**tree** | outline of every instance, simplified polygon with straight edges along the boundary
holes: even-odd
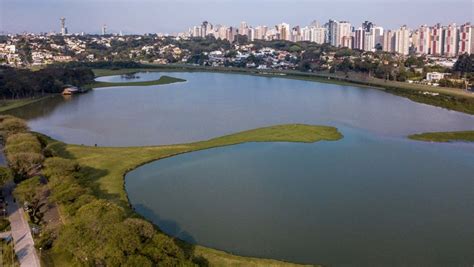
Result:
[[[14,117],[8,117],[1,120],[0,125],[0,131],[3,137],[5,138],[9,136],[10,135],[14,134],[28,131],[29,129],[25,121]]]
[[[13,170],[17,177],[22,178],[26,177],[39,166],[40,166],[44,159],[44,157],[42,154],[29,152],[19,152],[21,153],[8,154],[7,159],[12,170]]]
[[[94,200],[78,209],[76,213],[64,227],[54,245],[53,249],[60,253],[67,252],[83,265],[116,266],[175,266],[189,264],[182,249],[176,245],[172,238],[156,232],[151,224],[141,219],[135,218],[127,218],[125,210],[119,206],[106,200]]]
[[[0,187],[1,187],[7,182],[13,179],[13,175],[10,169],[7,167],[0,166]]]
[[[41,179],[38,175],[34,177],[26,180],[20,183],[15,189],[14,194],[16,198],[23,202],[27,204],[30,209],[28,213],[33,222],[38,223],[41,218],[38,214],[38,212],[43,205],[45,204],[42,200],[46,198],[47,187],[41,183]]]
[[[61,158],[59,157],[53,157],[45,160],[44,165],[44,169],[43,173],[48,177],[59,176],[57,177],[65,176],[69,176],[73,174],[79,170],[79,166],[77,162],[73,160]]]
[[[462,77],[465,73],[467,73],[474,72],[474,54],[469,55],[466,53],[459,56],[453,67],[453,71],[460,72]]]

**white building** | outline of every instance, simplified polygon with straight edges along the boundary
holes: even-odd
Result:
[[[409,33],[409,29],[405,26],[403,26],[399,28],[401,29],[396,30],[395,33],[395,52],[400,53],[398,54],[408,55],[409,53],[409,37],[410,39]]]
[[[438,81],[442,79],[447,75],[450,73],[447,73],[431,72],[430,72],[426,74],[426,80],[431,82],[432,81]]]

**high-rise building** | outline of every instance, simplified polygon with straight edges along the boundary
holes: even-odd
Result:
[[[376,47],[381,45],[382,44],[383,34],[383,29],[382,27],[372,26],[369,31],[363,31],[364,35],[363,42],[363,50],[368,51],[375,51]]]
[[[416,48],[417,53],[424,54],[429,54],[430,52],[430,29],[427,25],[423,25],[419,28],[418,33],[418,43],[414,45],[416,45],[417,49]]]
[[[443,35],[442,37],[443,30],[440,24],[439,23],[434,26],[430,27],[429,48],[429,54],[434,55],[442,55],[443,49]]]
[[[286,40],[290,41],[292,40],[291,36],[290,25],[286,23],[282,23],[276,26],[277,29],[279,34],[279,39],[282,40]]]
[[[395,37],[394,33],[390,30],[386,30],[383,34],[383,51],[388,52],[395,52]]]
[[[102,29],[102,35],[106,35],[107,33],[107,25],[105,24],[103,24]]]
[[[255,39],[264,40],[266,36],[267,32],[267,26],[259,26],[255,28]]]
[[[352,42],[351,40],[351,44],[349,44],[349,39],[352,40],[352,30],[351,25],[348,21],[342,21],[338,23],[337,28],[337,33],[336,31],[337,39],[336,46],[338,47],[342,46],[347,47],[352,47]]]
[[[65,21],[66,19],[63,17],[60,18],[61,28],[61,35],[67,35],[68,33]]]
[[[340,47],[346,47],[352,49],[353,44],[353,40],[352,36],[343,36],[341,40]]]
[[[374,47],[382,46],[383,42],[383,35],[384,31],[383,27],[378,26],[374,26],[371,30],[373,32],[374,38],[374,42],[375,46]]]
[[[192,36],[195,37],[201,37],[202,29],[200,26],[194,26],[192,32]]]
[[[363,50],[364,48],[364,44],[365,32],[362,28],[362,27],[357,28],[359,29],[355,29],[353,34],[354,40],[353,48]]]
[[[237,36],[238,30],[234,27],[230,27],[226,28],[226,38],[224,38],[228,40],[228,41],[232,43],[234,41],[236,34]]]
[[[326,42],[334,46],[336,46],[337,42],[337,26],[338,22],[334,20],[329,20],[328,23],[325,24],[326,30],[327,28]]]
[[[354,32],[353,34],[354,38],[354,48],[362,50],[370,51],[376,43],[375,37],[376,37],[374,32],[371,33],[372,29],[374,26],[373,22],[366,21],[362,23],[361,27],[357,28]],[[372,39],[371,40],[371,44],[366,44],[366,41],[371,38],[374,38]]]
[[[312,38],[311,33],[311,28],[309,27],[304,27],[302,28],[301,29],[301,40],[304,41],[311,41]]]
[[[458,54],[462,54],[466,53],[470,54],[474,54],[474,27],[472,24],[468,22],[460,26],[459,31],[459,37]]]
[[[302,41],[301,30],[299,26],[296,26],[292,28],[291,35],[291,41],[296,42]]]
[[[408,55],[409,53],[409,29],[404,25],[399,29],[395,31],[395,52],[400,53],[398,54]]]
[[[451,24],[443,28],[443,36],[444,42],[443,55],[447,56],[448,57],[454,57],[457,55],[458,45],[458,39],[459,37],[458,28],[456,24]]]
[[[326,42],[326,39],[327,29],[323,27],[313,27],[315,28],[310,28],[311,36],[311,37],[310,41],[318,44],[322,44]]]
[[[351,41],[352,39],[352,30],[351,25],[349,22],[345,21],[341,21],[329,20],[329,22],[325,24],[325,28],[327,29],[326,42],[329,43],[334,46],[339,47],[343,45],[343,37],[347,45],[348,39],[347,37],[351,37]]]
[[[239,32],[240,35],[243,35],[248,36],[249,33],[248,32],[249,28],[247,23],[244,21],[242,21],[240,25]]]
[[[255,29],[253,28],[249,28],[248,31],[248,37],[249,41],[254,41],[255,39]]]

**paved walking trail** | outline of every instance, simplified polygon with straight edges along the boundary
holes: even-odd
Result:
[[[13,191],[15,185],[11,182],[4,186],[4,193],[5,199],[8,203],[7,212],[8,210],[10,225],[11,223],[11,231],[14,243],[15,252],[22,267],[40,267],[40,261],[34,247],[34,242],[32,237],[30,228],[26,219],[23,209],[19,207],[18,203],[14,202],[11,192]]]

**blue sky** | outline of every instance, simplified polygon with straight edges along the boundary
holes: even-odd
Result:
[[[452,22],[461,23],[468,21],[473,21],[474,9],[472,0],[404,0],[400,1],[386,0],[291,0],[242,0],[238,1],[224,0],[132,0],[7,0],[0,0],[0,32],[40,32],[59,31],[59,18],[64,15],[70,32],[80,32],[99,33],[102,24],[107,24],[110,31],[117,32],[121,30],[125,33],[147,33],[166,32],[171,33],[184,30],[205,20],[209,21],[214,24],[239,25],[240,21],[245,20],[251,25],[266,25],[270,26],[282,22],[286,22],[292,25],[307,25],[313,20],[324,22],[331,18],[339,20],[347,20],[354,24],[359,25],[363,20],[368,20],[386,28],[395,28],[405,24],[411,27],[415,27],[421,24],[433,24],[437,22],[445,24]]]

